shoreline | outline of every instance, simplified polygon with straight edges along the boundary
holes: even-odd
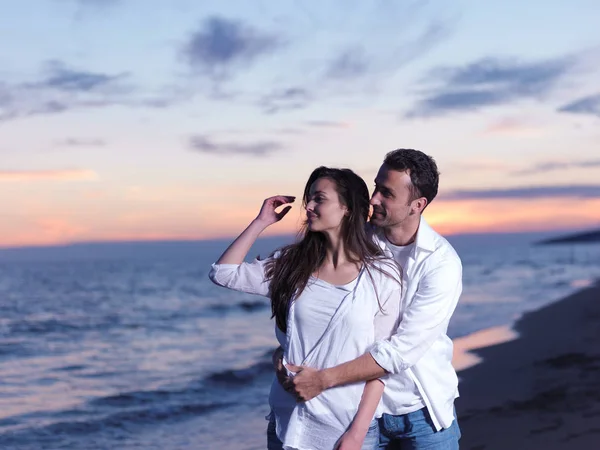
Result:
[[[470,334],[453,339],[453,347],[454,351],[452,364],[458,375],[459,379],[462,372],[486,361],[476,351],[488,347],[512,341],[519,338],[519,334],[515,331],[514,324],[493,327],[484,329]]]
[[[526,313],[515,322],[512,335],[509,327],[498,327],[455,340],[458,354],[470,355],[472,364],[462,370],[458,366],[460,380],[459,389],[461,396],[455,401],[462,433],[461,449],[488,450],[511,448],[531,450],[546,449],[600,448],[600,282],[592,285],[540,309]]]
[[[454,349],[453,359],[452,363],[459,376],[461,372],[485,361],[478,353],[477,350],[497,345],[518,339],[520,336],[516,329],[517,324],[526,314],[534,314],[544,308],[551,305],[562,301],[568,298],[586,288],[593,287],[597,282],[600,287],[600,280],[595,281],[586,279],[571,281],[572,292],[545,305],[533,310],[527,311],[518,316],[513,322],[482,329],[463,336],[452,338]]]

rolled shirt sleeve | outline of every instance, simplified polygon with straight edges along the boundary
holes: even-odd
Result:
[[[370,354],[380,366],[390,373],[399,373],[413,366],[428,350],[439,337],[445,335],[450,318],[458,302],[462,289],[462,267],[459,258],[455,257],[445,259],[434,264],[434,268],[428,271],[418,282],[418,288],[410,304],[408,304],[401,318],[395,334],[388,339],[379,340],[370,348]]]
[[[269,289],[270,283],[265,278],[265,272],[266,264],[274,258],[270,257],[263,260],[255,260],[251,262],[245,262],[241,264],[212,264],[209,274],[209,278],[217,285],[241,292],[265,296],[269,296]]]

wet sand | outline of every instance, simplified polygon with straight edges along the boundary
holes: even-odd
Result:
[[[600,449],[600,283],[592,286],[547,307],[524,315],[514,326],[519,338],[511,341],[478,349],[473,352],[483,359],[483,363],[459,372],[461,396],[456,403],[462,433],[461,450],[507,450]]]

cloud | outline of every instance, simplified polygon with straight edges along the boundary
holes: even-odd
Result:
[[[106,141],[102,139],[96,138],[67,138],[55,144],[59,146],[72,147],[102,147],[106,146]]]
[[[313,98],[312,94],[305,88],[299,87],[290,87],[282,90],[276,90],[262,97],[258,103],[262,110],[267,114],[273,114],[282,111],[286,111],[306,108],[312,100]]]
[[[326,72],[326,77],[334,80],[343,79],[348,79],[360,77],[368,73],[369,69],[369,62],[364,52],[360,49],[348,49],[336,57],[330,64]]]
[[[418,58],[422,57],[438,45],[442,43],[450,35],[454,28],[455,23],[454,19],[438,19],[431,22],[418,33],[415,38],[409,40],[403,45],[395,50],[393,57],[390,62],[398,67],[402,67]]]
[[[468,90],[460,90],[451,92],[439,92],[431,96],[420,101],[416,109],[411,112],[409,116],[416,117],[421,116],[428,117],[444,114],[451,111],[462,110],[474,110],[484,106],[496,105],[508,101],[506,93],[489,90],[482,90],[478,91]]]
[[[530,175],[551,172],[561,170],[575,169],[584,168],[582,169],[600,167],[600,159],[595,160],[573,161],[550,161],[537,164],[531,167],[511,172],[512,175]]]
[[[63,3],[70,2],[78,6],[82,9],[90,9],[92,8],[97,9],[101,9],[111,7],[123,2],[125,0],[54,0],[57,2],[61,2]]]
[[[304,129],[297,128],[291,127],[284,127],[273,130],[274,134],[275,133],[287,135],[302,135],[306,134],[306,130]]]
[[[542,127],[532,125],[522,120],[513,118],[503,118],[491,124],[483,130],[482,134],[487,135],[499,136],[516,137],[520,138],[525,137],[537,137],[543,135],[545,131]]]
[[[53,60],[45,63],[39,80],[12,85],[0,84],[0,122],[23,117],[58,114],[77,109],[95,109],[116,106],[121,106],[139,108],[164,108],[189,97],[180,92],[166,89],[162,92],[143,92],[129,83],[124,82],[129,79],[129,73],[109,74],[70,68],[62,62]]]
[[[78,3],[86,5],[103,6],[113,5],[122,1],[123,0],[76,0]]]
[[[477,172],[498,172],[500,171],[504,172],[516,169],[515,168],[515,164],[508,163],[504,161],[492,159],[480,160],[472,160],[471,159],[461,162],[456,162],[451,165],[452,170],[456,172],[464,172],[468,171]]]
[[[402,35],[401,31],[392,44],[388,38],[386,44],[366,52],[360,45],[350,46],[335,55],[327,65],[324,74],[324,81],[336,83],[388,75],[393,73],[415,60],[424,56],[450,34],[452,27],[453,20],[423,22],[416,20],[417,31],[411,29],[416,23],[407,24],[405,31],[408,35]],[[409,36],[407,32],[411,32],[415,36]]]
[[[512,59],[485,58],[458,68],[438,68],[431,71],[421,84],[433,83],[434,88],[426,88],[426,93],[406,116],[410,117],[430,117],[439,116],[452,112],[476,111],[484,107],[502,104],[521,99],[539,99],[553,90],[556,86],[572,69],[574,58],[564,57],[540,62],[525,62]]]
[[[331,121],[323,120],[312,120],[304,122],[307,126],[321,128],[348,128],[352,125],[346,122]]]
[[[81,169],[68,169],[66,170],[44,170],[22,171],[0,171],[0,182],[47,181],[90,181],[98,179],[98,175],[93,170]]]
[[[259,57],[271,53],[281,44],[280,39],[272,35],[262,32],[239,21],[214,16],[205,20],[199,29],[192,34],[184,48],[184,53],[193,69],[197,70],[198,72],[220,77],[229,75],[229,71],[235,67],[245,67],[251,64]]]
[[[600,197],[600,185],[572,185],[570,186],[541,186],[492,189],[484,190],[457,190],[441,195],[440,198],[446,200],[462,200],[485,199],[528,199],[551,198],[561,197],[570,198],[595,198]]]
[[[51,101],[43,102],[36,107],[32,108],[29,114],[31,115],[38,114],[49,114],[60,113],[65,111],[70,108],[65,103],[57,101]]]
[[[9,86],[8,86],[4,83],[0,83],[0,107],[5,107],[5,106],[10,104],[13,100],[13,95],[11,94]]]
[[[76,3],[82,6],[86,6],[101,7],[111,6],[121,2],[124,0],[70,0],[74,3]],[[59,1],[65,1],[63,0],[56,0]]]
[[[600,117],[600,94],[596,94],[578,99],[559,108],[557,111],[562,112],[580,114],[592,115]]]
[[[478,61],[459,69],[450,69],[447,78],[450,83],[456,85],[507,85],[519,92],[524,94],[545,92],[556,79],[564,74],[568,69],[570,61],[565,58],[538,63],[522,63],[514,61],[504,61],[490,58]]]
[[[198,152],[219,155],[246,155],[258,157],[267,156],[284,148],[281,143],[273,141],[261,141],[253,143],[235,143],[231,142],[223,143],[218,143],[206,136],[202,135],[191,136],[189,144],[192,149]]]
[[[298,47],[295,57],[276,68],[269,83],[259,91],[236,97],[238,103],[249,102],[267,115],[304,109],[316,102],[327,102],[334,99],[366,98],[371,101],[379,89],[383,90],[383,83],[408,62],[423,56],[447,35],[455,20],[442,17],[448,9],[445,4],[430,8],[422,6],[427,2],[378,2],[345,6],[332,18],[328,5],[315,8],[313,12],[320,18],[305,32],[306,36],[296,34]],[[194,33],[184,47],[183,52],[191,66],[214,81],[216,86],[240,69],[245,69],[258,60],[266,57],[283,48],[288,40],[279,33],[275,34],[250,28],[247,24],[218,17],[213,17],[204,21],[199,30]],[[364,35],[369,37],[370,45],[366,48]],[[227,95],[217,99],[231,100]],[[244,34],[249,35],[245,40],[239,37]],[[305,49],[310,49],[309,55],[305,56]],[[223,40],[227,45],[216,45]],[[302,19],[298,14],[292,20]],[[327,50],[334,46],[332,53]],[[331,37],[332,28],[335,36]]]
[[[114,90],[116,89],[120,91],[127,89],[121,86],[117,86],[117,82],[127,77],[129,74],[108,75],[108,74],[69,69],[65,64],[59,61],[51,61],[47,63],[47,75],[43,80],[32,85],[30,87],[42,89],[53,89],[66,92],[84,92]]]

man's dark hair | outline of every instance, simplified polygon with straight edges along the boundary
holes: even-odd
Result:
[[[412,184],[411,188],[414,199],[421,197],[425,197],[429,205],[437,195],[439,182],[439,174],[435,160],[421,151],[412,149],[398,149],[387,153],[383,163],[390,168],[397,171],[408,171]]]

